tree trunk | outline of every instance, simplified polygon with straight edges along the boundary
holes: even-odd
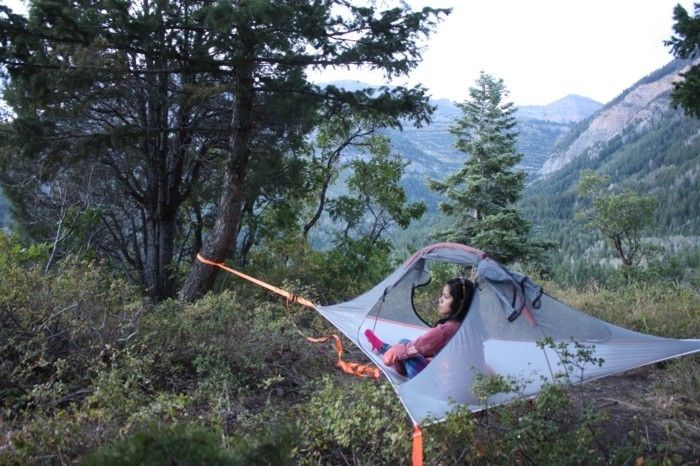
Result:
[[[244,194],[244,186],[249,156],[249,145],[252,128],[253,90],[252,67],[248,67],[248,72],[240,74],[237,82],[232,121],[232,132],[229,138],[229,151],[223,181],[222,192],[218,202],[217,215],[214,226],[203,243],[201,254],[208,259],[222,263],[227,256],[235,240],[241,218],[241,212]],[[219,269],[196,261],[181,290],[179,296],[181,300],[191,302],[203,296],[212,286]]]
[[[172,274],[172,263],[174,243],[175,217],[164,219],[151,218],[147,219],[146,231],[147,235],[145,249],[144,278],[146,287],[149,294],[156,302],[172,297],[174,292],[174,282]]]

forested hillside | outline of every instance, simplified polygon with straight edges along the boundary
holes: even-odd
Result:
[[[700,122],[671,107],[670,102],[671,82],[685,63],[674,61],[667,66],[647,76],[604,107],[598,113],[575,128],[556,149],[553,158],[560,158],[559,162],[551,161],[545,175],[526,188],[520,205],[528,218],[539,227],[541,233],[561,245],[560,253],[569,258],[583,257],[587,251],[591,252],[598,237],[573,218],[577,207],[576,185],[583,170],[590,169],[610,177],[612,190],[627,189],[653,195],[657,202],[653,222],[645,234],[658,243],[676,248],[697,244],[700,233],[700,190],[697,185],[700,166]],[[571,151],[575,146],[580,148],[578,153]],[[561,167],[551,172],[554,165]]]
[[[430,102],[436,109],[431,118],[432,122],[428,125],[418,128],[407,126],[401,131],[391,130],[386,133],[391,139],[392,148],[404,159],[409,162],[402,182],[411,198],[425,201],[430,211],[434,210],[439,200],[438,196],[428,190],[425,185],[426,178],[441,178],[465,162],[464,156],[454,148],[455,138],[449,132],[449,127],[453,125],[460,113],[454,102],[445,99]],[[569,96],[547,105],[523,107],[516,112],[518,138],[516,144],[517,150],[524,155],[518,166],[530,174],[539,170],[557,143],[578,121],[589,116],[602,106],[600,104],[587,98],[576,96]]]

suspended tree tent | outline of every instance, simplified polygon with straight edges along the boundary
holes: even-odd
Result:
[[[473,412],[482,409],[484,405],[471,393],[476,374],[496,374],[528,381],[523,392],[525,396],[536,395],[545,381],[551,381],[564,370],[559,351],[538,343],[549,337],[555,342],[584,345],[594,351],[594,357],[604,359],[602,366],[592,364],[576,375],[576,380],[590,380],[648,364],[700,351],[700,340],[680,340],[656,337],[631,331],[608,323],[578,311],[543,293],[542,289],[525,276],[512,271],[490,259],[482,252],[460,244],[440,243],[420,249],[395,271],[372,289],[350,301],[330,306],[314,306],[318,311],[366,354],[384,373],[394,388],[415,425],[421,425],[425,419],[440,420],[457,405],[467,405]],[[469,312],[456,334],[423,371],[410,380],[382,363],[381,356],[374,353],[364,334],[365,329],[370,328],[387,343],[394,344],[403,338],[414,339],[431,328],[416,312],[412,302],[415,288],[428,283],[430,263],[443,262],[473,267],[476,271],[476,290]],[[504,403],[521,394],[505,393],[495,395],[487,401],[489,405]]]

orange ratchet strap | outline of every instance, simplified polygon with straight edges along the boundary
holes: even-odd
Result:
[[[240,277],[280,295],[285,297],[289,301],[297,303],[310,308],[315,309],[315,305],[310,301],[286,291],[266,283],[248,275],[244,274],[226,266],[222,263],[218,263],[207,259],[198,254],[196,255],[197,259],[204,264],[217,267],[230,273]]]
[[[269,290],[286,298],[287,303],[292,302],[297,303],[315,310],[315,305],[310,301],[286,291],[228,267],[223,264],[209,260],[197,253],[197,259],[204,264],[217,267]],[[380,370],[375,366],[369,366],[342,360],[343,347],[339,336],[333,333],[332,336],[335,340],[335,347],[338,354],[338,360],[335,365],[346,373],[360,377],[367,377],[377,379],[380,377]],[[307,340],[314,343],[321,343],[327,341],[328,337],[315,338],[306,336],[293,324],[297,331]]]
[[[370,366],[352,362],[343,361],[342,358],[343,349],[341,341],[338,335],[332,333],[332,335],[335,340],[335,345],[338,356],[338,360],[335,365],[346,373],[360,377],[366,377],[376,379],[380,379],[380,370],[375,366]]]
[[[423,466],[423,443],[422,432],[419,425],[414,424],[412,445],[412,466]]]

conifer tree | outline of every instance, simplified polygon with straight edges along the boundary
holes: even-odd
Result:
[[[517,134],[514,130],[516,124],[515,111],[512,103],[506,101],[508,92],[503,80],[482,72],[474,86],[470,88],[470,98],[457,106],[464,112],[455,122],[449,131],[457,137],[456,148],[468,156],[463,167],[441,180],[429,180],[429,187],[445,196],[447,200],[440,204],[440,210],[454,218],[452,227],[438,233],[439,238],[471,245],[480,249],[498,261],[508,262],[526,257],[530,224],[522,218],[512,205],[520,198],[524,185],[525,173],[515,168],[522,156],[517,153],[515,146]]]
[[[14,207],[19,207],[38,241],[48,238],[59,211],[97,212],[91,230],[100,233],[100,252],[135,275],[156,301],[175,295],[177,258],[191,256],[192,242],[203,255],[218,262],[230,257],[245,218],[260,195],[273,191],[268,184],[275,181],[275,195],[287,189],[274,179],[263,186],[256,183],[277,166],[286,166],[319,119],[352,110],[381,121],[383,126],[398,127],[405,122],[427,122],[430,110],[423,87],[349,90],[314,85],[306,74],[313,69],[358,66],[382,72],[389,78],[406,74],[421,61],[420,42],[450,10],[425,8],[415,12],[400,0],[371,4],[341,0],[228,0],[213,2],[194,0],[151,1],[109,0],[29,0],[27,18],[0,4],[0,78],[8,78],[4,98],[17,116],[0,139],[0,183],[22,190],[7,193]],[[190,301],[202,296],[212,286],[218,270],[195,262],[179,291],[180,298]],[[197,220],[192,225],[183,220],[188,209]],[[201,217],[212,217],[208,226]]]
[[[673,16],[675,23],[673,27],[675,34],[666,44],[672,48],[673,55],[678,58],[696,60],[700,55],[700,3],[694,3],[694,17],[688,14],[687,10],[680,5],[676,5]],[[674,83],[674,90],[672,94],[672,102],[674,106],[681,106],[687,115],[700,119],[700,66],[696,63],[686,72],[681,74],[683,79]]]

